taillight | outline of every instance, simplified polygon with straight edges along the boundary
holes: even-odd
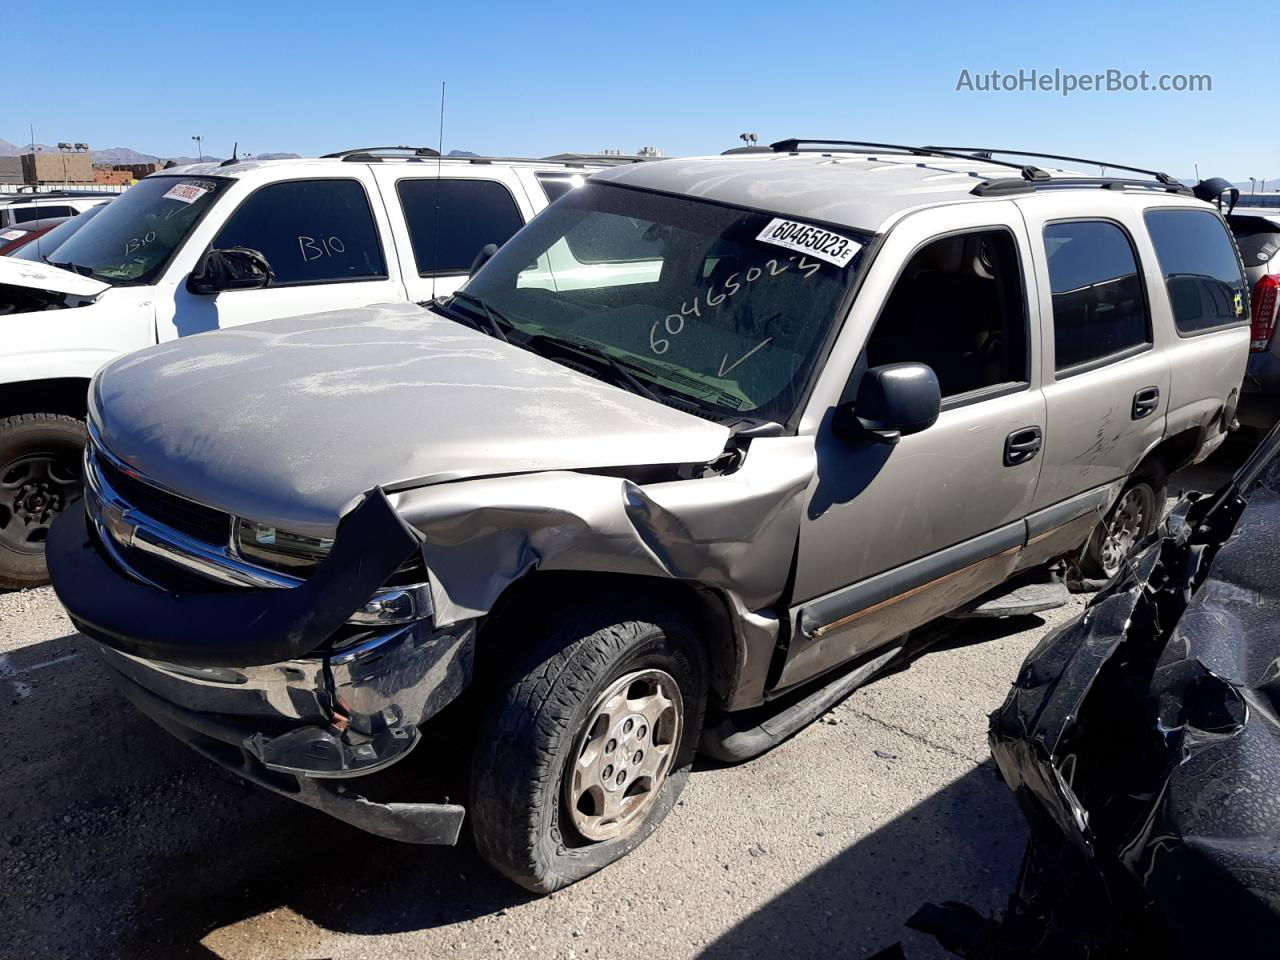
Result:
[[[1260,352],[1268,349],[1277,323],[1277,312],[1280,305],[1280,276],[1274,275],[1262,276],[1256,285],[1252,295],[1251,330],[1251,352]]]

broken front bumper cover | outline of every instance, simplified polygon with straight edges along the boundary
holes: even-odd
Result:
[[[357,635],[336,651],[329,640],[417,547],[417,540],[377,490],[344,518],[334,550],[309,580],[294,588],[178,593],[139,583],[115,565],[85,517],[77,512],[60,517],[50,537],[47,554],[55,587],[75,626],[93,641],[128,697],[169,731],[242,776],[375,833],[423,843],[453,842],[463,813],[460,807],[417,804],[378,805],[324,782],[370,775],[404,758],[420,742],[419,725],[454,699],[471,682],[474,647],[473,620],[437,629],[429,619]]]
[[[265,766],[249,745],[252,741],[251,728],[229,718],[183,709],[147,689],[123,674],[116,674],[117,684],[131,702],[154,722],[198,752],[254,784],[314,808],[369,833],[403,842],[452,846],[458,841],[466,808],[450,803],[378,802],[361,795],[353,782],[278,772]]]

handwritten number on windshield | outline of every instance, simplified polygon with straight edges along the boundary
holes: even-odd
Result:
[[[752,284],[767,272],[771,276],[776,276],[788,270],[794,261],[807,280],[822,267],[820,263],[808,261],[804,256],[791,257],[789,262],[781,262],[775,259],[767,260],[763,267],[752,267],[742,274],[736,272],[727,277],[719,291],[709,290],[705,296],[706,306],[717,309],[725,300],[734,296],[745,286]],[[685,328],[686,317],[702,318],[700,298],[695,298],[691,306],[686,302],[682,303],[679,312],[670,314],[661,321],[654,321],[650,333],[650,350],[657,355],[662,355],[670,349],[671,339],[680,335]],[[765,344],[761,344],[747,354],[749,356]],[[729,369],[739,364],[735,363]]]

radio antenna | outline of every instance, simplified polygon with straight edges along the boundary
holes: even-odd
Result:
[[[442,80],[439,120],[437,160],[437,183],[435,191],[435,201],[433,235],[432,268],[432,300],[436,295],[436,284],[439,273],[438,252],[438,241],[440,214],[440,193],[442,186],[443,133],[444,125],[445,99],[446,83]]]

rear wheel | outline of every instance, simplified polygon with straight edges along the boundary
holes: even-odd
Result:
[[[477,849],[493,866],[526,889],[546,894],[590,875],[634,849],[656,829],[683,789],[699,738],[706,700],[707,670],[703,650],[691,631],[677,618],[648,613],[632,618],[603,603],[573,612],[571,620],[540,629],[534,649],[502,682],[481,729],[473,758],[471,816]]]
[[[0,419],[0,588],[26,588],[48,583],[44,549],[49,527],[60,513],[80,500],[82,492],[82,455],[85,438],[84,423],[72,417],[54,414],[24,414]]]
[[[1166,482],[1162,473],[1153,469],[1134,476],[1126,485],[1104,520],[1095,529],[1082,553],[1080,567],[1085,576],[1094,579],[1110,579],[1120,571],[1139,543],[1154,531],[1164,511],[1166,495]]]

